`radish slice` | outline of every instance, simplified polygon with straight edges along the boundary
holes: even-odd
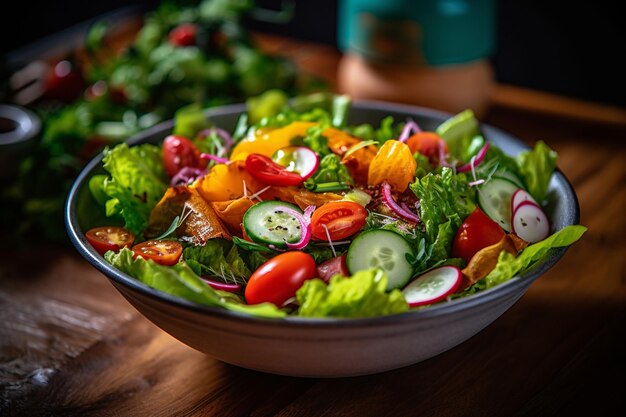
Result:
[[[272,160],[282,166],[288,171],[297,173],[306,180],[314,174],[318,167],[320,160],[318,155],[310,148],[303,146],[289,146],[280,149],[272,156]]]
[[[514,213],[518,206],[523,202],[529,202],[539,207],[539,205],[530,194],[523,189],[517,189],[512,196],[511,205],[511,213]]]
[[[456,169],[457,172],[464,172],[472,170],[472,167],[478,166],[484,159],[487,153],[489,146],[489,142],[486,142],[476,155],[470,161],[470,162],[461,166]]]
[[[534,203],[529,201],[524,201],[518,205],[512,217],[512,227],[515,234],[524,240],[530,243],[536,243],[546,238],[549,234],[549,229],[550,227],[548,218],[540,207]]]
[[[461,283],[463,278],[461,270],[454,266],[443,266],[429,271],[416,278],[407,285],[402,291],[405,298],[410,307],[415,307],[435,303],[444,299],[457,290]]]
[[[234,283],[226,283],[219,281],[214,280],[210,278],[202,277],[203,281],[205,281],[208,285],[214,289],[229,292],[239,292],[241,289],[241,285]]]

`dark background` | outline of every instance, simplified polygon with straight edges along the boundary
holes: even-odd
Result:
[[[492,58],[498,81],[598,102],[626,107],[626,32],[618,2],[599,1],[582,3],[577,7],[574,2],[531,1],[497,1],[497,26],[496,49]],[[128,2],[117,0],[98,1],[68,0],[43,2],[33,1],[12,2],[13,14],[4,14],[0,37],[3,43],[2,52],[12,51],[67,28],[119,8],[134,5],[145,11],[157,5],[159,1],[151,0]],[[337,19],[337,1],[328,0],[299,1],[296,6],[295,16],[288,24],[271,24],[250,20],[249,27],[258,31],[281,34],[336,45]],[[269,8],[280,8],[281,0],[259,0],[256,4]]]

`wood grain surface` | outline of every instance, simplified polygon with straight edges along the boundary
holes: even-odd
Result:
[[[0,416],[68,415],[131,416],[522,416],[622,416],[626,403],[624,354],[626,350],[626,124],[596,119],[571,117],[577,110],[555,113],[541,108],[542,103],[514,106],[496,100],[484,121],[505,130],[530,143],[542,138],[560,154],[558,165],[575,187],[581,206],[581,223],[590,228],[583,238],[505,314],[470,340],[432,359],[405,368],[370,376],[339,379],[292,378],[261,373],[224,364],[189,348],[157,328],[135,311],[106,279],[70,248],[39,247],[23,253],[0,253]],[[285,51],[332,81],[339,56],[334,48],[270,39],[268,46]]]

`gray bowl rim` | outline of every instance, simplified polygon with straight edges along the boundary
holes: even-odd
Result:
[[[568,247],[552,249],[536,266],[524,274],[492,288],[475,294],[424,308],[393,315],[361,318],[317,318],[290,316],[279,318],[267,318],[196,303],[159,291],[118,270],[108,263],[92,248],[81,231],[76,214],[77,199],[80,189],[88,182],[92,171],[102,162],[103,154],[101,153],[87,163],[76,179],[66,199],[64,217],[67,231],[71,241],[81,255],[93,266],[114,282],[128,289],[178,308],[225,320],[272,327],[309,328],[359,328],[386,326],[394,324],[405,324],[418,320],[426,320],[467,311],[517,292],[522,292],[538,278],[554,266],[567,251]],[[391,113],[410,113],[427,118],[447,118],[453,115],[449,113],[417,106],[370,100],[355,100],[352,104],[353,108],[380,111]],[[580,217],[579,203],[573,187],[561,170],[557,168],[553,177],[564,190],[572,207],[571,224],[578,224]],[[134,136],[126,142],[130,145],[139,144],[156,134],[172,130],[173,119],[158,124]],[[208,118],[245,112],[246,107],[245,103],[237,103],[209,109],[205,112]],[[487,129],[493,135],[503,136],[525,148],[530,148],[523,141],[504,131],[488,124],[481,122],[481,129]]]

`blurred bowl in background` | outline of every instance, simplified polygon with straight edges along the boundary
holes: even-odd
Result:
[[[31,111],[20,106],[8,104],[0,104],[0,178],[5,179],[10,178],[16,175],[20,163],[36,143],[36,139],[41,131],[41,122],[38,116]]]

